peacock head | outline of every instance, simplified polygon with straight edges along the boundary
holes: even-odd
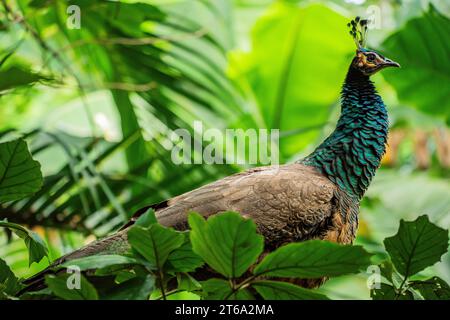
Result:
[[[353,38],[357,47],[356,54],[352,62],[352,67],[358,70],[363,74],[367,76],[371,76],[382,69],[389,67],[400,67],[400,64],[392,60],[385,57],[379,53],[374,50],[368,49],[366,47],[367,33],[367,29],[368,20],[361,19],[357,17],[348,24],[350,28],[350,34]]]

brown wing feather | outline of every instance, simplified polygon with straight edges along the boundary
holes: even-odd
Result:
[[[127,224],[117,233],[105,238],[96,241],[72,253],[62,257],[53,263],[53,266],[65,261],[80,257],[111,252],[119,253],[128,249],[127,232],[137,218],[149,208],[155,208],[157,220],[163,225],[181,229],[187,229],[187,217],[190,211],[196,211],[206,217],[224,211],[237,211],[247,218],[252,218],[256,223],[260,232],[266,237],[266,252],[287,242],[297,241],[317,238],[346,243],[353,241],[356,225],[354,218],[357,213],[358,208],[352,205],[352,201],[329,180],[311,167],[300,164],[291,164],[280,166],[259,167],[230,176],[168,200],[139,210]],[[51,271],[46,271],[28,280],[28,283],[40,285],[43,274]]]
[[[337,188],[333,183],[310,167],[300,164],[291,164],[280,166],[260,167],[230,176],[169,200],[166,207],[157,210],[156,215],[161,224],[184,230],[187,226],[187,216],[190,211],[198,212],[206,217],[219,212],[229,210],[236,211],[256,222],[261,233],[271,242],[283,239],[298,240],[308,238],[311,232],[336,210],[332,200]]]

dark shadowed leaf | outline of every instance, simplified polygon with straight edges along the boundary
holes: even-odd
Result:
[[[379,266],[380,267],[381,275],[391,282],[393,281],[393,271],[394,273],[392,262],[389,260],[385,260],[381,262]]]
[[[414,281],[411,285],[414,289],[418,290],[424,299],[429,300],[450,300],[450,287],[445,281],[438,277],[434,277],[429,279],[421,281]]]
[[[178,272],[177,277],[178,290],[182,290],[190,292],[195,291],[201,290],[201,284],[195,279],[187,273],[179,273]]]
[[[380,283],[380,288],[371,290],[371,296],[373,300],[412,300],[414,299],[413,294],[409,291],[404,292],[400,294],[396,292],[394,288],[390,285],[384,283]]]
[[[4,293],[8,295],[14,295],[20,287],[17,278],[11,270],[4,260],[0,259],[0,293]],[[0,295],[0,299],[1,301],[1,297]]]
[[[397,234],[384,240],[385,247],[390,256],[395,267],[403,276],[408,277],[439,261],[442,255],[447,252],[448,242],[448,232],[430,222],[427,216],[420,216],[415,221],[407,222],[401,219],[399,229]]]
[[[281,277],[318,278],[328,276],[335,276],[347,274],[356,273],[365,268],[370,264],[370,259],[371,255],[360,246],[342,245],[330,242],[319,240],[311,240],[300,243],[295,243],[289,244],[280,248],[266,256],[261,263],[255,267],[254,274],[259,275],[263,274],[272,276]]]
[[[170,229],[163,227],[158,224],[154,224],[147,228],[144,228],[140,226],[133,226],[128,233],[128,240],[133,249],[137,251],[141,255],[149,262],[159,269],[161,269],[171,252],[182,245],[185,237],[182,234]]]
[[[41,188],[42,184],[42,176],[39,163],[32,159],[31,155],[24,140],[20,139],[0,144],[0,203],[21,199],[33,194]]]
[[[193,251],[188,232],[183,233],[184,237],[184,243],[169,254],[168,259],[169,266],[166,269],[166,271],[183,272],[191,272],[202,266],[204,263],[202,258]]]
[[[27,247],[29,255],[29,266],[34,262],[38,262],[44,257],[48,255],[48,250],[47,246],[44,241],[40,238],[38,234],[32,231],[31,231],[20,225],[3,221],[0,221],[0,227],[4,227],[9,229],[15,233],[18,236],[23,239]]]
[[[38,81],[43,80],[49,80],[49,78],[36,73],[30,71],[18,66],[12,66],[4,70],[0,70],[0,92],[6,90],[11,89],[25,85],[31,84]]]
[[[208,300],[250,300],[254,299],[251,293],[246,289],[241,289],[235,292],[231,289],[230,284],[227,280],[213,278],[206,281],[201,282],[202,287],[206,295],[205,299]]]
[[[263,250],[263,237],[256,232],[256,226],[253,221],[242,218],[238,213],[231,212],[227,212],[212,216],[206,221],[198,213],[191,213],[189,217],[189,224],[192,229],[190,235],[193,251],[203,258],[208,265],[226,277],[234,278],[242,275],[256,260]]]
[[[121,283],[121,284],[116,286],[102,297],[102,299],[111,300],[148,300],[149,295],[151,294],[154,287],[155,280],[152,276],[149,275],[145,277],[136,277]]]
[[[55,295],[65,300],[98,300],[98,294],[94,286],[81,274],[74,273],[72,274],[65,274],[57,277],[52,275],[46,276],[45,281],[48,286]]]
[[[325,295],[315,292],[312,290],[306,289],[293,284],[275,281],[270,281],[267,280],[263,281],[258,281],[252,284],[252,287],[266,300],[324,300],[328,299]]]
[[[68,267],[76,265],[82,271],[92,269],[105,268],[111,266],[124,265],[131,264],[135,264],[140,263],[136,259],[129,257],[117,255],[94,255],[68,261],[61,265],[63,267]]]

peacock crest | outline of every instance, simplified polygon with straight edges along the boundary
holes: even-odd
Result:
[[[367,39],[368,24],[368,20],[366,19],[362,19],[358,16],[346,25],[350,28],[349,32],[352,37],[353,38],[358,49],[359,50],[361,50],[366,47]]]

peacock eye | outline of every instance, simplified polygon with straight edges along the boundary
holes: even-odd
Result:
[[[367,61],[372,62],[375,60],[375,55],[371,53],[366,55]]]

